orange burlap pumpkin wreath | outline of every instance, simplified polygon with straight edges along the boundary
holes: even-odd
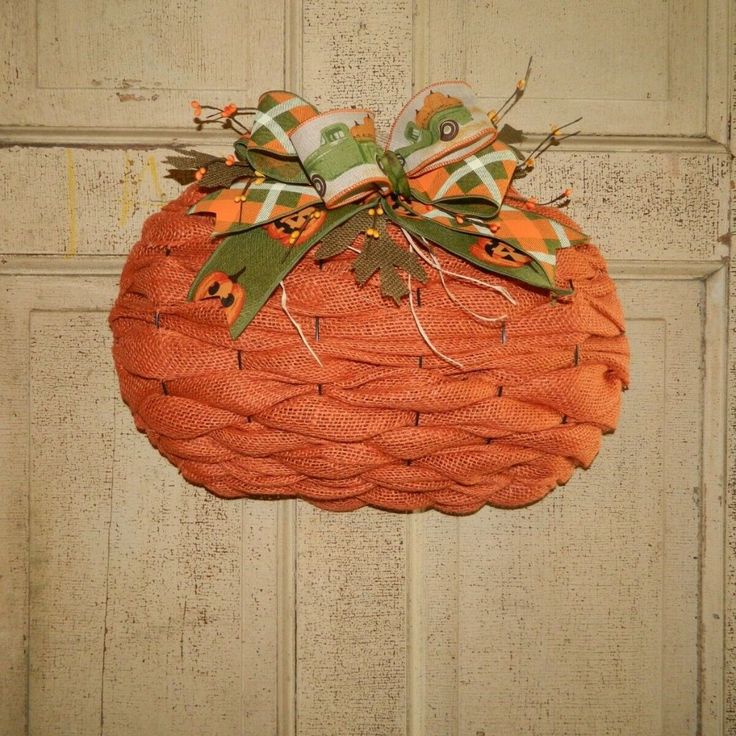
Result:
[[[119,296],[109,318],[114,335],[114,356],[122,392],[138,427],[189,481],[225,498],[301,498],[326,510],[349,511],[368,505],[397,512],[431,508],[454,514],[470,514],[486,504],[514,508],[535,502],[569,479],[576,466],[588,467],[598,451],[602,434],[616,427],[622,388],[628,383],[628,348],[620,304],[602,256],[592,244],[576,245],[557,251],[557,285],[574,291],[562,297],[478,268],[438,247],[435,252],[442,269],[507,288],[515,302],[467,280],[454,279],[449,290],[438,269],[430,269],[426,283],[411,283],[414,310],[383,297],[375,279],[356,285],[352,250],[320,263],[307,254],[284,280],[289,312],[284,311],[281,292],[275,291],[241,335],[233,340],[218,300],[187,300],[191,283],[215,248],[212,216],[186,214],[204,194],[194,185],[149,219],[122,272]],[[525,205],[557,222],[576,227],[558,208]],[[473,313],[506,315],[494,324],[473,319]],[[388,233],[397,244],[405,244],[400,229],[390,224]],[[359,251],[367,235],[360,234],[352,244]],[[319,356],[319,363],[305,348],[305,338]],[[295,329],[289,315],[301,326],[304,339]]]

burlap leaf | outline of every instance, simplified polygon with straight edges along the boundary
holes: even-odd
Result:
[[[223,160],[216,160],[207,166],[205,173],[198,183],[201,188],[225,188],[229,187],[236,181],[245,177],[253,176],[254,171],[248,163],[237,162],[228,166]]]
[[[195,178],[196,170],[194,169],[170,169],[164,178],[172,179],[182,186],[188,186],[196,181],[196,176]]]
[[[505,123],[498,133],[496,139],[510,145],[510,144],[521,143],[524,137],[523,131]]]
[[[345,223],[326,234],[322,239],[319,246],[314,255],[315,260],[326,260],[340,254],[345,251],[359,234],[371,226],[373,222],[373,218],[365,210],[358,213]]]
[[[401,269],[423,282],[427,281],[427,275],[424,269],[414,254],[397,246],[386,234],[377,239],[367,238],[360,255],[355,260],[353,268],[357,281],[362,285],[378,271],[380,278],[380,286],[382,295],[390,297],[399,303],[402,297],[408,295],[408,288],[403,279],[399,276],[397,268]]]
[[[167,176],[181,184],[187,184],[197,181],[199,186],[204,189],[217,189],[230,187],[234,182],[245,177],[253,175],[253,170],[249,163],[237,161],[228,165],[224,158],[196,151],[185,150],[179,155],[170,156],[163,160],[170,166]],[[204,174],[197,179],[195,174],[201,169],[205,169]]]
[[[219,157],[193,150],[181,150],[179,155],[168,156],[164,160],[165,163],[175,169],[197,169],[201,167],[205,167],[217,160],[225,160]]]
[[[380,286],[382,295],[387,296],[394,299],[397,303],[410,292],[406,284],[399,274],[398,270],[393,266],[386,266],[380,269]]]

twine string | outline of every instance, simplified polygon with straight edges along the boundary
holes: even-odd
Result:
[[[409,306],[417,329],[423,340],[433,353],[448,363],[460,369],[465,369],[462,364],[441,352],[432,342],[421,323],[414,304],[411,273],[407,275],[407,284],[409,291]]]
[[[431,267],[437,271],[442,285],[449,299],[464,312],[478,321],[489,323],[494,323],[507,319],[507,315],[492,316],[482,315],[472,310],[461,302],[461,301],[449,288],[446,281],[446,277],[450,277],[489,289],[497,292],[512,304],[517,305],[516,301],[506,288],[446,269],[442,265],[432,250],[431,245],[426,239],[422,238],[422,242],[426,250],[425,254],[411,234],[402,228],[412,251]]]
[[[324,366],[318,355],[310,345],[305,335],[301,326],[289,311],[287,304],[287,295],[283,279],[280,283],[282,292],[280,305],[282,309],[297,332],[307,350],[316,362],[322,367]]]

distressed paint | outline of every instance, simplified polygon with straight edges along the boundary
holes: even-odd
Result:
[[[300,503],[297,508],[297,683],[296,687],[297,733],[301,736],[321,736],[326,733],[360,736],[400,736],[405,733],[406,629],[406,589],[404,516],[367,509],[348,515],[330,513]]]
[[[412,65],[412,3],[407,0],[381,0],[371,3],[369,13],[362,5],[341,0],[303,0],[303,94],[321,109],[348,106],[367,107],[375,112],[377,124],[387,137],[388,125],[411,95]]]
[[[458,733],[611,734],[695,734],[698,721],[698,598],[692,594],[699,582],[700,468],[689,448],[699,446],[702,364],[700,356],[702,285],[697,281],[652,281],[624,281],[621,291],[629,323],[633,354],[631,390],[624,396],[622,418],[616,434],[604,438],[601,453],[593,467],[537,505],[513,514],[499,514],[486,510],[469,519],[422,518],[424,605],[419,621],[427,646],[425,663],[424,724],[416,732],[431,736],[449,733],[458,722]]]
[[[83,734],[178,733],[269,733],[277,721],[277,642],[284,639],[277,587],[277,506],[224,503],[187,485],[136,430],[119,396],[112,366],[106,314],[115,292],[116,277],[75,275],[71,265],[64,295],[52,287],[58,277],[0,275],[0,319],[9,343],[0,360],[3,404],[12,433],[2,447],[15,453],[16,462],[6,462],[0,501],[2,586],[0,630],[5,665],[0,671],[0,734],[26,734],[26,711],[30,714],[29,734]]]
[[[144,220],[182,190],[174,180],[159,177],[159,163],[174,150],[143,151],[139,150],[39,148],[12,147],[0,150],[0,161],[14,171],[14,184],[0,213],[0,226],[3,231],[0,253],[66,253],[73,249],[80,255],[99,253],[127,253],[138,238]],[[201,147],[214,153],[223,153],[223,148]],[[69,167],[69,157],[73,157],[73,172]],[[38,206],[28,206],[37,199]]]
[[[59,0],[21,0],[5,8],[0,39],[0,85],[5,90],[0,125],[94,127],[129,127],[172,126],[186,128],[192,125],[188,100],[195,98],[226,104],[231,101],[243,103],[261,90],[284,87],[284,27],[288,2],[260,3],[223,0],[208,4],[190,0],[162,0],[152,3],[139,0],[118,4],[97,0],[86,0],[70,5]]]
[[[727,433],[724,439],[726,444],[726,457],[725,470],[727,483],[724,489],[725,521],[725,540],[727,555],[727,566],[725,579],[726,605],[726,614],[724,622],[725,638],[725,677],[724,702],[725,733],[729,735],[736,734],[736,261],[732,258],[729,265],[728,334],[727,338],[728,350],[727,384],[728,400],[726,422]],[[736,231],[736,209],[733,205],[732,195],[732,233]],[[732,181],[736,181],[736,164],[732,174]],[[736,131],[736,127],[732,127],[732,140]],[[736,122],[732,122],[732,126],[736,126]]]
[[[708,27],[725,24],[729,5],[724,1],[706,4],[697,0],[681,0],[669,3],[626,0],[614,3],[569,2],[553,8],[540,0],[527,1],[521,13],[517,4],[506,0],[491,3],[483,0],[417,0],[415,80],[418,88],[437,79],[467,78],[475,82],[489,107],[495,108],[512,90],[516,79],[523,75],[529,57],[533,56],[535,69],[524,103],[513,112],[519,128],[545,133],[551,125],[583,116],[582,129],[597,134],[705,135],[709,106],[722,115],[726,94],[725,84],[711,90],[712,102],[708,101],[706,77],[707,66],[722,68],[726,65],[726,47],[717,33],[709,38]]]
[[[68,217],[68,240],[66,248],[66,254],[70,256],[76,255],[78,246],[78,220],[77,197],[77,182],[74,158],[73,149],[67,147],[66,152],[67,174],[67,195]]]

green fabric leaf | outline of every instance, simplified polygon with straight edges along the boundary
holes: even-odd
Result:
[[[360,206],[345,206],[338,209],[327,211],[322,229],[305,242],[295,246],[284,245],[281,240],[272,238],[265,227],[258,227],[225,238],[201,269],[190,288],[188,299],[193,301],[201,284],[214,275],[235,283],[244,290],[245,300],[230,327],[230,333],[234,340],[241,334],[286,275],[291,271],[311,247],[322,238],[324,234],[350,217],[358,210]],[[212,292],[210,296],[215,297],[217,292]]]
[[[371,226],[374,218],[366,213],[368,212],[364,210],[356,214],[349,220],[332,230],[323,237],[314,255],[316,260],[326,260],[335,256],[345,251],[352,243],[357,236]]]
[[[498,265],[488,263],[477,258],[470,252],[470,247],[478,241],[478,236],[448,229],[430,220],[413,218],[403,216],[394,211],[386,210],[386,214],[400,226],[417,235],[475,265],[482,270],[499,274],[528,284],[532,286],[549,290],[559,295],[572,293],[570,290],[556,288],[555,284],[551,282],[541,266],[534,259],[527,265],[515,268],[508,268]]]
[[[385,233],[379,239],[366,238],[361,252],[354,262],[353,268],[356,278],[361,285],[367,282],[375,273],[379,271],[381,292],[385,296],[392,297],[398,304],[402,297],[409,293],[405,282],[398,274],[399,267],[422,282],[427,281],[427,274],[413,253],[400,247]]]

